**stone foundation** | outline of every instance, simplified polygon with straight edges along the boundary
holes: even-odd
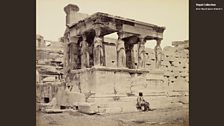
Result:
[[[72,81],[73,80],[71,85],[74,86],[74,90],[82,93],[93,92],[97,94],[95,95],[109,95],[116,94],[125,95],[130,92],[136,93],[148,87],[146,86],[150,87],[150,82],[145,79],[149,76],[149,71],[137,69],[128,69],[122,68],[124,69],[112,68],[97,67],[93,68],[88,68],[80,70],[75,70],[70,73],[73,77]],[[151,80],[151,84],[156,83],[156,80]]]

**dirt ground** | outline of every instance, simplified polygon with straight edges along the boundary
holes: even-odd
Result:
[[[188,126],[189,124],[189,111],[188,104],[186,104],[181,107],[163,108],[152,110],[154,111],[142,112],[123,113],[115,114],[110,114],[98,115],[100,114],[91,115],[83,114],[76,111],[71,112],[67,112],[55,114],[49,114],[38,112],[36,114],[36,122],[37,126],[106,126],[158,126]]]

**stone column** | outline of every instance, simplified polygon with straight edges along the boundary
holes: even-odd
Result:
[[[126,57],[125,48],[124,41],[122,39],[123,34],[119,32],[118,34],[117,47],[117,66],[120,67],[126,67]]]
[[[40,48],[44,48],[45,46],[45,44],[44,37],[40,35],[36,35],[36,41],[37,39],[36,44],[37,46],[35,47]]]
[[[94,31],[96,31],[96,34],[94,40],[94,50],[93,48],[94,53],[93,58],[94,56],[94,66],[103,66],[103,55],[104,57],[103,50],[103,46],[102,41],[103,43],[103,37],[99,35],[102,34],[99,32],[102,32],[98,29]]]
[[[68,59],[69,49],[67,44],[69,41],[68,37],[66,36],[64,36],[65,45],[64,46],[64,54],[63,61],[64,59],[63,65],[64,63],[64,69],[65,71],[63,72],[66,72],[65,68],[68,66]]]
[[[136,48],[135,44],[130,44],[131,51],[130,49],[131,53],[130,51],[131,55],[131,69],[137,69],[138,64],[136,52]]]
[[[82,41],[80,42],[81,50],[81,68],[88,68],[89,66],[89,57],[88,42],[86,40],[86,35],[82,35]]]
[[[156,63],[155,66],[156,68],[160,68],[161,64],[162,53],[162,49],[160,45],[162,40],[163,39],[157,39],[157,41],[156,39],[157,43],[154,49],[155,53],[156,62],[154,63]]]
[[[137,58],[135,45],[137,42],[136,43],[137,39],[133,37],[132,38],[128,38],[130,39],[125,43],[126,55],[126,59],[127,67],[131,69],[137,69],[138,61],[137,61],[138,59]]]
[[[68,65],[73,69],[77,69],[78,67],[78,59],[79,61],[78,56],[79,52],[78,51],[78,45],[77,45],[79,38],[78,36],[71,36],[70,38],[69,36],[69,41],[68,46],[69,50],[69,54],[68,55],[70,56],[67,56],[71,59],[67,59],[70,61]]]
[[[77,15],[78,11],[79,11],[79,7],[77,5],[69,4],[65,7],[64,6],[64,10],[66,14],[66,25],[69,25],[73,23],[77,22],[77,17],[76,19]]]
[[[146,42],[144,38],[139,38],[140,41],[138,43],[138,69],[145,68],[145,42]]]

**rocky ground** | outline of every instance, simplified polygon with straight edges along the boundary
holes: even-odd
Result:
[[[145,112],[131,112],[127,113],[111,114],[105,114],[101,115],[97,114],[93,115],[88,115],[80,113],[77,111],[71,111],[55,114],[49,114],[37,112],[36,114],[36,118],[37,126],[106,126],[158,126],[188,126],[189,124],[189,109],[188,104],[184,104],[181,106],[179,106],[167,108],[160,108],[156,109],[156,107],[153,111]]]

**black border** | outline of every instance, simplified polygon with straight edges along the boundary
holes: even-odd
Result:
[[[35,52],[36,22],[36,0],[21,0],[19,1],[4,1],[0,9],[1,21],[1,48],[0,52],[1,58],[1,89],[0,93],[1,101],[0,105],[2,118],[1,119],[1,125],[13,126],[17,125],[26,126],[32,126],[36,124],[35,113]],[[220,7],[224,7],[224,2],[221,0],[199,0],[190,0],[189,8],[190,10],[190,17],[189,15],[190,23],[190,75],[190,125],[203,126],[211,126],[222,125],[223,121],[223,113],[224,107],[223,100],[224,70],[224,64],[223,60],[224,48],[223,44],[224,42],[224,36],[223,32],[224,26],[224,11],[195,11],[195,3],[200,2],[216,3]]]
[[[1,126],[35,126],[36,119],[35,118],[35,73],[35,53],[36,19],[36,0],[15,0],[13,1],[2,1],[0,9],[1,20],[1,46],[1,50],[0,54],[1,60],[1,87],[0,96],[1,101],[0,105],[1,111]]]
[[[197,126],[212,126],[223,125],[223,118],[222,113],[224,109],[223,108],[224,104],[222,99],[224,86],[223,75],[224,66],[223,59],[224,50],[223,48],[224,36],[223,32],[224,24],[224,11],[196,11],[196,3],[214,3],[218,5],[216,6],[224,9],[224,2],[221,0],[190,0],[190,5],[189,3],[190,9],[190,29],[189,33],[190,41],[190,125]]]

